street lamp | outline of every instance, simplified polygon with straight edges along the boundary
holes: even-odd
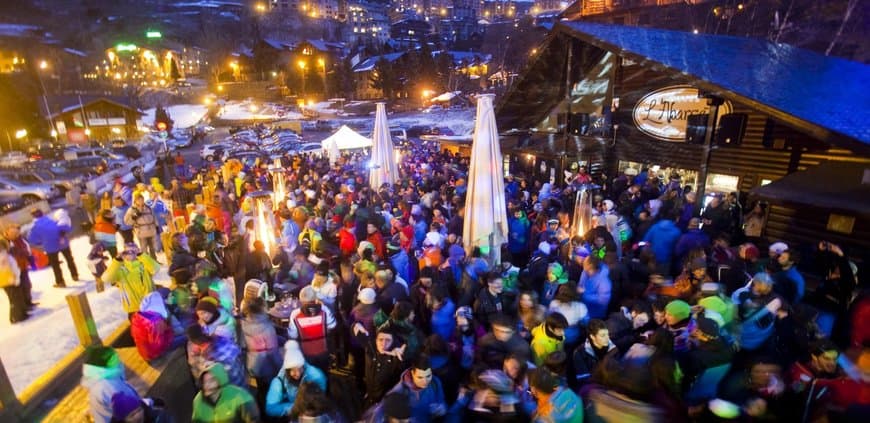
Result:
[[[47,94],[42,78],[41,72],[36,72],[39,83],[42,90],[42,96],[46,114],[46,118],[49,128],[53,133],[57,132],[55,127],[52,121],[52,114],[49,105],[47,101]],[[45,60],[40,60],[39,67],[40,71],[48,70],[48,62]],[[26,136],[26,130],[25,133]]]
[[[257,3],[255,6],[255,10],[260,13],[264,13],[267,9],[266,10],[266,5],[262,3]]]
[[[20,129],[15,132],[15,138],[19,140],[24,138],[27,137],[28,133],[29,132],[25,129]]]
[[[306,91],[305,88],[305,76],[306,62],[303,60],[299,60],[298,63],[297,63],[300,69],[301,75],[302,85],[302,94],[304,95]]]

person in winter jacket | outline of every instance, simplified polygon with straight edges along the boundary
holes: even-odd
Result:
[[[111,399],[112,413],[112,423],[124,423],[133,421],[137,422],[160,423],[167,423],[171,422],[171,417],[160,407],[150,405],[154,402],[147,402],[137,396],[131,395],[125,392],[120,392],[113,395]]]
[[[429,308],[430,314],[430,333],[435,334],[446,340],[450,338],[455,330],[455,320],[454,315],[456,308],[445,287],[441,285],[437,285],[426,295],[426,302]]]
[[[266,399],[266,414],[271,417],[289,417],[294,404],[296,400],[300,385],[304,382],[311,382],[316,384],[321,390],[326,391],[327,380],[325,374],[315,366],[306,363],[298,342],[291,340],[285,344],[285,353],[283,365],[283,371],[279,372],[277,376],[272,379]]]
[[[691,308],[689,304],[681,300],[673,300],[667,304],[664,310],[664,318],[665,328],[672,334],[674,341],[674,353],[678,356],[687,352],[689,348],[689,325],[691,321]]]
[[[612,289],[612,283],[609,277],[609,268],[594,256],[590,256],[584,261],[582,274],[578,286],[578,290],[582,295],[582,300],[586,305],[589,311],[589,317],[599,319],[606,318],[608,307],[611,301]]]
[[[509,231],[508,244],[508,249],[512,256],[511,262],[520,265],[524,265],[528,260],[529,243],[531,223],[523,210],[517,208],[509,219],[508,224]]]
[[[319,302],[328,307],[334,312],[336,312],[336,298],[338,295],[339,276],[330,270],[328,263],[322,261],[316,268],[313,278],[309,286],[313,289]]]
[[[414,278],[413,277],[416,272],[411,266],[409,257],[407,252],[401,248],[397,240],[392,239],[387,244],[387,253],[389,256],[389,260],[396,272],[397,276],[408,282],[412,282]]]
[[[191,421],[195,423],[255,423],[260,421],[260,414],[255,400],[248,391],[241,386],[231,383],[226,370],[220,363],[213,363],[203,373],[200,379],[201,389],[193,400],[193,411]]]
[[[491,332],[480,338],[478,342],[475,361],[479,363],[484,363],[490,368],[499,368],[507,356],[514,356],[521,360],[526,361],[530,360],[531,356],[530,345],[516,333],[516,325],[511,317],[503,315],[499,315],[494,317],[491,323]]]
[[[24,288],[21,283],[21,270],[15,258],[9,253],[10,245],[8,240],[4,238],[0,238],[0,285],[6,293],[9,301],[9,312],[10,323],[14,324],[25,320],[29,317],[28,312],[28,302],[25,295]]]
[[[690,335],[692,341],[688,352],[682,356],[679,364],[684,376],[684,385],[690,387],[706,370],[730,363],[734,353],[732,346],[728,344],[720,334],[720,327],[714,320],[700,314],[696,317],[694,327]],[[692,400],[708,400],[713,398],[696,398]]]
[[[554,299],[549,305],[548,312],[560,314],[565,317],[567,324],[564,335],[564,341],[569,348],[573,348],[579,341],[581,329],[581,325],[585,325],[589,318],[587,306],[579,300],[579,296],[577,293],[576,285],[572,282],[560,286]]]
[[[550,312],[542,324],[532,330],[532,339],[531,343],[532,359],[536,366],[542,366],[551,353],[564,350],[565,330],[568,326],[568,322],[564,316],[556,312]]]
[[[682,262],[690,251],[698,249],[708,250],[711,245],[711,241],[708,235],[703,231],[699,229],[700,220],[697,218],[692,218],[688,224],[688,231],[681,235],[675,246],[674,254],[677,259]]]
[[[416,357],[422,346],[424,336],[419,328],[413,323],[414,319],[414,315],[412,307],[410,303],[406,301],[401,301],[395,305],[387,320],[383,320],[383,314],[375,316],[375,323],[379,329],[388,328],[393,332],[395,338],[403,342],[406,346],[405,357],[411,358]]]
[[[113,205],[111,209],[115,219],[114,223],[115,223],[118,230],[122,235],[123,240],[125,244],[134,242],[133,227],[125,221],[126,214],[130,207],[129,202],[120,196],[116,196],[113,200]]]
[[[365,392],[365,404],[370,405],[380,402],[384,395],[398,382],[405,367],[404,353],[406,349],[406,345],[398,346],[398,340],[389,328],[383,328],[377,332],[373,340],[366,343],[365,350],[365,366],[364,370]]]
[[[93,229],[95,241],[103,244],[110,255],[110,257],[116,257],[118,253],[117,246],[116,225],[114,222],[115,218],[111,210],[107,209],[103,209],[96,217]]]
[[[753,276],[749,290],[736,290],[732,297],[738,308],[738,313],[740,324],[738,331],[741,349],[752,351],[760,348],[772,338],[778,314],[783,305],[782,299],[773,292],[774,284],[773,279],[766,273],[760,272]]]
[[[560,286],[569,282],[568,275],[560,263],[556,262],[548,264],[546,275],[546,280],[541,297],[541,304],[547,307],[554,298],[559,287]]]
[[[246,300],[242,307],[241,331],[244,339],[244,349],[246,356],[246,367],[248,376],[255,379],[258,405],[264,408],[266,395],[272,378],[280,370],[281,358],[276,330],[265,310],[266,304],[262,298],[256,297],[250,300]]]
[[[403,373],[399,382],[390,392],[400,392],[408,396],[412,420],[416,422],[429,422],[443,416],[447,413],[447,407],[440,379],[433,375],[429,357],[422,355],[415,360],[410,368]]]
[[[144,197],[138,193],[134,198],[132,207],[128,208],[124,217],[123,217],[125,224],[132,227],[135,236],[139,243],[141,249],[156,259],[157,241],[158,230],[156,219],[153,212],[145,203]]]
[[[643,238],[643,242],[650,243],[655,256],[658,269],[662,274],[669,275],[674,255],[674,250],[680,236],[681,232],[670,217],[667,216],[651,226]]]
[[[513,308],[510,302],[503,293],[503,280],[500,274],[495,272],[491,272],[483,278],[486,282],[486,289],[481,289],[474,304],[473,310],[477,321],[485,327],[489,327],[493,317],[496,315],[513,312]]]
[[[109,423],[113,417],[112,406],[112,397],[118,393],[122,393],[139,399],[138,393],[125,379],[124,367],[116,351],[110,347],[98,346],[89,346],[85,351],[81,385],[88,391],[89,411],[94,423]]]
[[[598,365],[608,353],[615,349],[615,344],[610,340],[609,331],[604,321],[594,319],[589,322],[588,329],[588,335],[585,343],[578,347],[573,354],[573,360],[575,375],[575,385],[581,386],[589,382],[590,377]]]
[[[540,368],[532,370],[529,379],[530,390],[537,401],[537,409],[531,420],[536,423],[582,423],[584,418],[584,409],[582,400],[570,389],[560,385],[558,376],[546,369]]]
[[[201,326],[192,323],[185,331],[188,339],[187,350],[187,356],[189,368],[195,382],[200,383],[202,375],[213,361],[222,364],[229,376],[232,383],[239,386],[246,386],[246,374],[241,359],[241,351],[238,345],[227,339],[219,336],[212,336],[205,334]]]
[[[145,295],[140,304],[140,310],[132,316],[130,329],[133,340],[141,357],[147,361],[154,360],[165,354],[172,347],[175,336],[182,334],[182,329],[178,321],[168,311],[160,294],[155,291]]]
[[[59,254],[63,254],[73,281],[78,281],[78,276],[77,269],[70,250],[68,235],[71,231],[70,225],[63,225],[43,214],[42,210],[35,209],[30,213],[35,218],[27,240],[31,245],[41,247],[48,257],[54,276],[55,282],[54,287],[66,287],[60,263]]]
[[[121,290],[122,304],[129,316],[139,311],[142,299],[148,294],[155,290],[155,285],[153,281],[153,277],[159,269],[159,264],[151,256],[141,254],[137,246],[129,242],[121,253],[121,260],[115,258],[109,265],[104,274],[103,280],[118,286]]]
[[[195,309],[199,325],[203,328],[204,333],[210,336],[215,336],[224,338],[234,343],[237,343],[236,325],[235,320],[229,312],[220,306],[215,298],[208,296],[204,296],[198,301]]]
[[[189,237],[183,232],[178,232],[172,235],[171,256],[170,265],[168,271],[169,275],[174,275],[178,269],[190,269],[192,275],[192,269],[199,259],[192,254],[189,244]]]

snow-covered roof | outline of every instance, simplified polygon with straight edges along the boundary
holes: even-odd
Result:
[[[405,54],[405,52],[400,52],[396,53],[391,53],[383,55],[369,57],[358,64],[353,70],[355,72],[365,72],[374,70],[378,62],[383,58],[389,62],[393,62],[397,60]]]
[[[194,7],[213,8],[217,8],[225,6],[237,7],[241,8],[245,5],[239,2],[229,1],[203,0],[202,1],[188,2],[176,3],[172,6],[181,8],[186,7]]]
[[[277,50],[291,49],[295,46],[291,43],[282,41],[271,38],[266,38],[262,41],[271,47]]]
[[[4,23],[0,23],[0,36],[13,37],[24,37],[29,35],[33,32],[39,30],[39,27],[31,25],[17,24]]]
[[[463,61],[473,62],[475,60],[482,64],[488,63],[492,57],[490,54],[485,54],[477,52],[455,51],[436,51],[438,52],[433,52],[433,56],[440,54],[447,54],[451,56],[453,61],[456,65],[462,64]]]
[[[64,51],[70,54],[82,57],[87,57],[88,55],[87,53],[77,50],[70,48],[64,48]]]
[[[458,95],[461,94],[461,91],[454,91],[452,92],[446,92],[431,99],[432,102],[446,102],[451,100]]]

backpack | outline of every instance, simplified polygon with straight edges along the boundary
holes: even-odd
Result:
[[[12,260],[15,260],[7,253],[0,255],[0,287],[4,288],[14,286],[18,286],[20,283],[20,279],[16,273],[17,273],[14,269]]]

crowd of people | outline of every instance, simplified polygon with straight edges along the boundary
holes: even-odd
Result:
[[[715,196],[701,213],[695,193],[675,176],[630,168],[611,181],[596,181],[581,168],[559,190],[550,182],[508,175],[504,184],[510,231],[498,264],[479,248],[468,251],[462,245],[465,198],[469,159],[423,147],[403,152],[398,182],[370,189],[366,155],[345,153],[335,164],[317,155],[284,156],[280,181],[268,164],[246,166],[233,161],[173,180],[164,188],[158,181],[129,187],[119,182],[104,199],[89,199],[94,245],[87,265],[98,281],[117,284],[142,358],[155,360],[184,343],[192,380],[198,388],[191,419],[196,422],[310,421],[428,422],[525,421],[554,422],[610,421],[866,421],[870,407],[870,300],[845,252],[836,245],[821,241],[814,254],[824,272],[818,284],[809,284],[797,266],[797,252],[784,243],[763,240],[761,203],[744,215],[735,195]],[[142,399],[126,381],[118,355],[108,347],[91,347],[83,371],[94,421],[166,421],[158,402]],[[592,207],[588,228],[573,227],[576,192],[589,188]],[[57,254],[63,254],[75,279],[75,266],[69,254],[36,231],[29,241],[52,251],[57,285],[62,285]],[[23,270],[27,267],[13,228],[6,228],[1,246]],[[170,287],[155,286],[152,278],[163,264],[173,280]],[[282,186],[287,192],[264,199],[263,193]],[[608,189],[590,189],[592,181]]]

